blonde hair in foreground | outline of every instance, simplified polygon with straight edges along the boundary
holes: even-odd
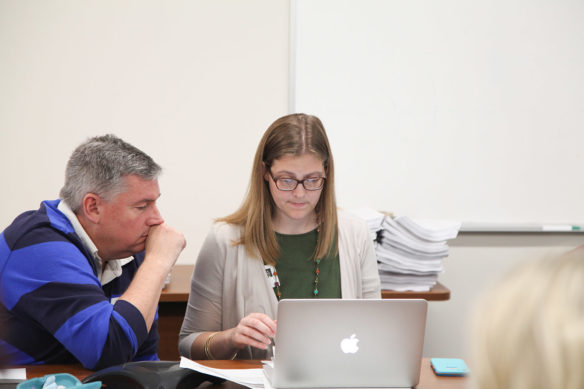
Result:
[[[471,377],[474,387],[480,389],[584,389],[584,248],[580,247],[560,257],[534,261],[519,267],[489,294],[485,295],[478,305],[473,319]]]
[[[273,265],[279,256],[279,248],[271,219],[275,208],[268,184],[264,177],[265,170],[276,160],[286,155],[299,156],[309,152],[322,160],[326,176],[326,180],[315,210],[319,231],[315,259],[321,258],[328,254],[338,252],[336,236],[337,230],[337,211],[334,187],[334,163],[328,139],[322,122],[315,116],[304,114],[292,114],[277,119],[265,132],[258,146],[254,159],[248,191],[241,207],[231,215],[216,220],[220,222],[225,222],[241,226],[243,231],[240,240],[234,244],[244,244],[248,254],[262,258],[267,263]]]

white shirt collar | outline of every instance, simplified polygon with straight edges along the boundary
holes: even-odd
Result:
[[[98,271],[98,278],[103,286],[104,285],[110,282],[122,274],[122,266],[134,260],[134,256],[126,258],[106,261],[105,266],[102,273],[102,261],[98,254],[98,249],[84,229],[76,215],[72,210],[65,202],[61,200],[58,205],[57,209],[64,214],[71,223],[75,232],[80,238],[82,242],[89,250],[92,254],[94,260]]]

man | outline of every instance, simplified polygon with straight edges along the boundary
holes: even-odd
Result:
[[[38,210],[22,213],[0,236],[0,348],[11,364],[64,363],[80,363],[93,370],[130,361],[157,359],[158,338],[156,316],[158,300],[165,279],[186,243],[182,234],[165,224],[156,206],[160,193],[157,178],[161,169],[148,155],[113,135],[90,138],[74,151],[67,165],[65,184],[60,193],[61,200],[44,201]]]

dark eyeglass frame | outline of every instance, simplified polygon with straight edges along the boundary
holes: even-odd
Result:
[[[285,178],[288,180],[292,180],[296,182],[296,185],[292,188],[282,188],[278,185],[278,181],[283,178],[275,178],[270,168],[267,169],[278,190],[283,191],[293,191],[297,188],[299,184],[302,184],[303,188],[308,191],[315,191],[322,190],[326,181],[327,176],[316,177],[312,177],[306,178],[302,180],[298,180],[293,178]],[[316,179],[322,179],[322,184],[317,188],[310,189],[305,186],[305,181],[313,180]]]

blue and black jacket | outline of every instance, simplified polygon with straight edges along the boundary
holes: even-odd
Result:
[[[0,350],[11,364],[70,363],[80,363],[85,367],[94,370],[130,361],[145,360],[157,360],[158,336],[156,317],[149,333],[143,317],[136,307],[126,301],[117,299],[127,289],[144,257],[143,253],[135,255],[135,259],[123,266],[123,274],[102,287],[97,277],[96,265],[91,254],[79,238],[66,216],[57,209],[60,200],[42,202],[38,210],[25,212],[0,234]]]

